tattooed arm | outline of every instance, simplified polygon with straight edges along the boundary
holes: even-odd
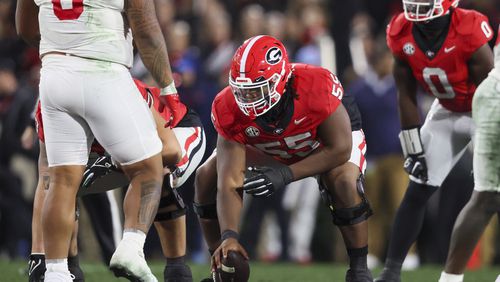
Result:
[[[165,40],[160,28],[157,18],[154,1],[152,0],[127,0],[126,5],[125,12],[131,28],[135,43],[144,64],[160,87],[161,88],[168,86],[173,80],[172,72],[170,66]]]

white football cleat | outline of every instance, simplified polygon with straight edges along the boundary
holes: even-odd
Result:
[[[150,269],[145,260],[143,250],[138,248],[136,244],[132,244],[122,240],[119,244],[112,257],[110,261],[110,269],[116,277],[126,277],[129,281],[138,282],[158,282],[157,278],[153,275]]]

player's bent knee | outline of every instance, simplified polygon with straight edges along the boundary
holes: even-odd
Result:
[[[361,175],[356,182],[356,188],[357,192],[361,198],[361,203],[349,207],[337,208],[332,195],[323,185],[320,185],[321,198],[330,210],[334,224],[340,226],[354,225],[364,221],[368,219],[373,213],[367,198],[366,197],[364,191],[364,181]]]
[[[204,219],[217,219],[217,208],[216,203],[206,204],[201,204],[193,203],[193,207],[195,212],[198,216],[199,218]]]

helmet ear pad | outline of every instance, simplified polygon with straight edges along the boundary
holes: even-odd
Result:
[[[263,114],[279,102],[281,96],[284,92],[286,84],[291,72],[291,65],[289,62],[287,52],[284,46],[280,41],[273,37],[265,35],[259,35],[246,40],[237,50],[234,55],[231,64],[229,76],[229,82],[237,103],[242,112],[248,116],[255,117]]]

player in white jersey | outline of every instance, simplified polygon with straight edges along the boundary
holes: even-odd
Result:
[[[474,143],[474,150],[473,165],[475,186],[471,198],[459,215],[454,226],[451,238],[449,251],[444,272],[442,272],[439,282],[462,282],[466,265],[478,241],[491,218],[494,214],[500,211],[500,86],[500,36],[497,36],[495,51],[495,66],[486,79],[478,86],[473,100],[472,109],[473,116],[476,126],[476,133]]]
[[[45,281],[72,281],[67,264],[69,243],[74,223],[75,199],[82,177],[94,136],[121,167],[130,180],[130,187],[124,201],[125,220],[123,237],[110,261],[110,267],[117,276],[124,276],[133,281],[157,281],[145,261],[142,249],[146,235],[153,221],[159,203],[163,174],[161,155],[162,144],[158,136],[152,115],[136,87],[129,72],[132,58],[132,34],[136,35],[135,42],[142,60],[162,90],[161,94],[162,109],[166,106],[171,107],[173,123],[180,118],[178,106],[179,101],[172,77],[165,41],[159,26],[153,1],[140,0],[82,0],[21,0],[17,2],[16,18],[18,33],[30,43],[39,44],[42,63],[40,90],[50,182],[42,213],[42,221],[47,267]],[[175,142],[171,144],[179,150],[179,144]]]

